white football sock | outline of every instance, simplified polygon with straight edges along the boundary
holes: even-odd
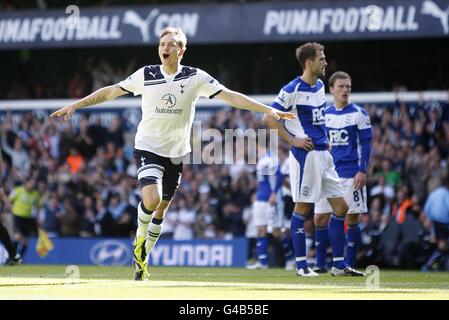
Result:
[[[138,206],[138,225],[136,233],[136,236],[144,237],[145,238],[147,236],[148,228],[150,222],[152,217],[152,211],[144,210],[143,208],[143,204],[141,201]]]
[[[163,224],[162,222],[159,224],[155,224],[152,220],[149,224],[148,229],[148,234],[145,245],[147,256],[147,260],[152,250],[152,249],[156,243],[160,236],[162,229]]]

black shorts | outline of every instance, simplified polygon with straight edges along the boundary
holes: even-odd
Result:
[[[25,237],[36,234],[36,222],[34,218],[26,218],[18,216],[13,214],[13,218],[14,232],[19,234]]]
[[[183,167],[182,162],[175,163],[172,159],[160,156],[151,152],[134,149],[134,155],[138,169],[137,172],[139,187],[142,188],[147,185],[159,183],[162,183],[162,199],[168,201],[172,199],[179,185],[181,179]]]
[[[432,221],[435,235],[437,240],[447,240],[449,237],[449,224],[442,223],[434,221]]]

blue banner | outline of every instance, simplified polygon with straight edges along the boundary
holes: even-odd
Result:
[[[209,4],[170,5],[152,6],[130,6],[118,8],[84,8],[73,5],[57,10],[33,11],[12,11],[0,13],[0,49],[68,47],[150,45],[158,43],[160,32],[167,26],[181,27],[187,35],[188,43],[196,44],[274,42],[295,42],[333,40],[378,39],[442,37],[449,36],[449,0],[393,0],[389,1],[377,0],[366,1],[319,1],[281,2]]]
[[[160,239],[151,254],[149,263],[153,266],[178,266],[201,267],[244,267],[246,263],[248,246],[246,237],[232,240],[209,240],[177,241]],[[34,249],[36,245],[36,239],[30,240],[27,253],[24,258],[24,264],[60,264],[116,266],[130,266],[133,260],[132,243],[131,239],[116,238],[104,239],[100,238],[84,239],[78,239],[53,238],[54,249],[45,257],[41,258]]]

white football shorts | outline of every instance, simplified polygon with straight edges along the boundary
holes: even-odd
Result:
[[[316,203],[322,198],[334,198],[343,197],[343,193],[331,154],[327,150],[321,151],[314,150],[309,152],[301,149],[298,155],[299,160],[290,151],[289,160],[289,166],[291,189],[292,196],[295,203],[301,202],[306,203]]]
[[[281,227],[276,225],[276,216],[283,216],[275,214],[277,211],[275,207],[270,204],[269,202],[261,201],[254,201],[253,205],[254,225],[258,227],[260,226],[264,226]]]
[[[357,214],[364,213],[368,211],[367,206],[367,191],[365,186],[360,190],[355,190],[354,185],[354,178],[340,178],[340,180],[343,190],[344,197],[349,207],[348,214]],[[332,213],[333,212],[331,207],[329,203],[326,198],[321,198],[315,205],[314,214]]]

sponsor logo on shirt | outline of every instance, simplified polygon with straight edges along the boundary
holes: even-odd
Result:
[[[177,105],[177,100],[176,96],[170,93],[167,93],[162,96],[161,100],[163,101],[164,107],[158,108],[160,107],[156,107],[155,113],[167,114],[176,114],[181,115],[183,110],[184,109],[175,109],[176,103]]]
[[[334,146],[339,145],[349,145],[349,134],[347,130],[345,129],[329,129],[328,131],[330,144]]]
[[[313,121],[313,125],[324,125],[325,123],[325,118],[324,114],[325,110],[325,107],[320,107],[322,108],[313,108],[312,111]]]

